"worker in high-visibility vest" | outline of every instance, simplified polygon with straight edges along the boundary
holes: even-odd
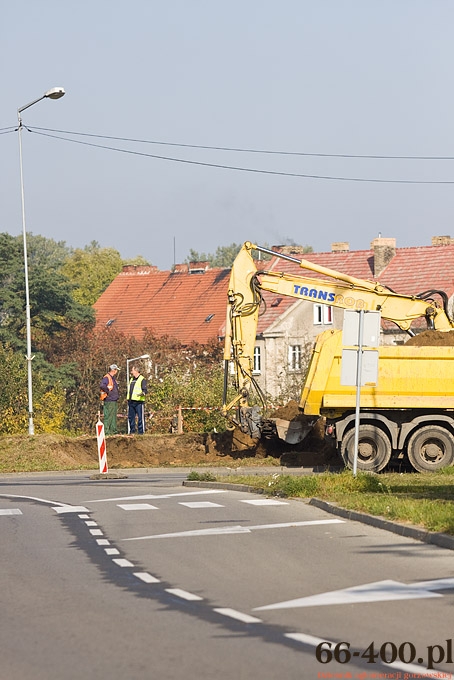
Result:
[[[144,403],[147,392],[147,381],[135,365],[131,370],[131,376],[128,387],[128,392],[127,396],[128,402],[128,419],[129,433],[134,434],[136,430],[136,418],[137,420],[137,428],[139,434],[143,434],[145,430]]]

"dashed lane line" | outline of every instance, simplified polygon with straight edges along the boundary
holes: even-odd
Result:
[[[230,608],[214,608],[214,611],[220,614],[243,622],[244,623],[260,623],[263,621],[258,618]]]
[[[17,515],[21,515],[23,514],[21,510],[17,508],[12,508],[14,509],[0,509],[0,515],[5,516]]]
[[[127,567],[134,567],[134,564],[132,563],[128,560],[124,558],[114,558],[112,561],[120,567],[124,568]]]
[[[108,555],[119,555],[120,553],[120,551],[118,549],[114,548],[105,548],[105,553]]]
[[[61,504],[63,505],[55,506],[52,509],[56,511],[58,515],[59,514],[70,513],[74,513],[89,512],[89,511],[86,507],[82,506],[76,506]]]
[[[225,507],[223,505],[209,501],[189,501],[187,502],[180,502],[177,504],[193,509],[207,508],[218,507]]]
[[[161,581],[147,572],[133,572],[133,575],[139,579],[146,583],[158,583]]]
[[[164,590],[168,593],[186,600],[191,601],[199,601],[204,599],[199,596],[179,588],[168,588]]]
[[[134,504],[130,503],[132,504],[118,504],[118,507],[126,511],[149,510],[155,510],[160,509],[155,506],[150,504],[145,503],[139,504]]]

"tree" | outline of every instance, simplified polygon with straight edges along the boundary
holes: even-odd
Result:
[[[107,247],[102,248],[97,241],[93,241],[82,249],[75,249],[67,256],[62,267],[62,272],[74,286],[74,299],[82,305],[93,305],[102,293],[122,270],[123,266],[127,264],[136,265],[145,265],[149,263],[141,256],[137,256],[128,260],[123,260],[119,252],[113,248]]]
[[[241,247],[241,245],[234,243],[228,246],[219,246],[214,254],[199,253],[191,248],[186,262],[209,262],[211,267],[215,267],[228,268],[232,266],[233,262]]]
[[[93,305],[102,293],[122,269],[123,263],[119,252],[112,248],[101,248],[98,242],[93,241],[82,249],[75,249],[66,259],[62,267],[62,272],[74,286],[74,297],[80,303],[86,305]]]
[[[2,388],[0,392],[0,434],[15,434],[26,433],[28,428],[28,404],[26,360],[22,353],[14,352],[10,346],[0,344],[0,370],[2,377]],[[64,406],[65,395],[62,387],[58,382],[50,388],[36,370],[33,375],[34,423],[36,433],[51,432],[62,432],[65,417]]]
[[[93,320],[93,313],[90,308],[79,304],[74,300],[72,286],[61,273],[60,266],[64,252],[64,247],[54,241],[36,237],[31,234],[27,236],[29,256],[28,260],[30,311],[33,349],[36,351],[49,334],[65,327],[68,322]],[[24,349],[26,333],[25,302],[25,286],[22,238],[3,233],[0,237],[0,342],[9,342],[14,349]]]
[[[242,246],[239,244],[233,243],[227,246],[218,246],[214,254],[200,252],[190,249],[189,254],[185,261],[188,263],[195,262],[208,262],[211,267],[230,268]],[[273,255],[254,250],[252,252],[254,259],[259,259],[265,261],[269,261]],[[309,253],[313,251],[312,247],[305,245],[302,250],[303,253]],[[271,248],[266,242],[259,244],[271,251]],[[290,239],[286,239],[285,245],[295,245]]]

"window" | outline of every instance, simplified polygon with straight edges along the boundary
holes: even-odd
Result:
[[[261,349],[258,345],[254,347],[253,368],[253,372],[256,373],[260,373],[261,371]]]
[[[296,371],[301,370],[301,345],[289,345],[289,352],[288,356],[289,360],[289,370]]]
[[[314,325],[327,324],[325,325],[333,324],[333,307],[330,305],[314,304]]]

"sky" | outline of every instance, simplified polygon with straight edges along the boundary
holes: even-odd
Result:
[[[125,259],[140,255],[163,270],[186,260],[191,250],[213,254],[218,247],[249,240],[261,245],[295,244],[311,246],[317,252],[330,251],[332,242],[348,241],[351,250],[367,249],[376,236],[394,237],[398,247],[430,245],[432,236],[454,234],[454,134],[453,40],[454,2],[449,0],[153,0],[25,0],[3,4],[0,31],[2,86],[0,117],[0,232],[22,234],[17,110],[58,85],[67,94],[59,100],[44,99],[21,113],[26,230],[81,249],[92,241],[117,249]],[[238,151],[192,147],[221,147]]]

